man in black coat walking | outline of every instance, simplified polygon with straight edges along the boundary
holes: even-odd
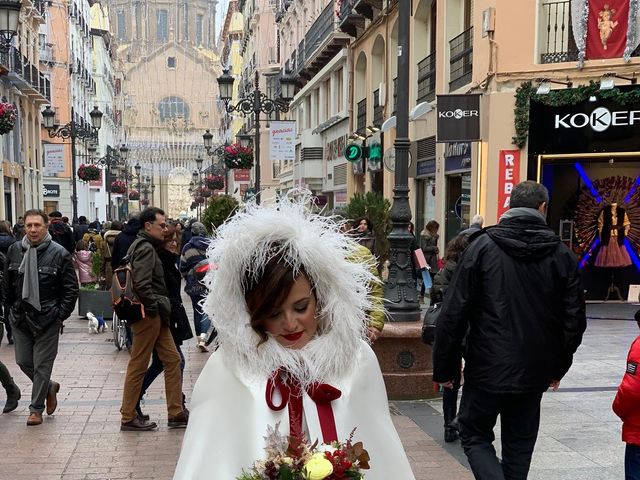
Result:
[[[585,306],[576,257],[560,240],[546,224],[546,211],[549,199],[547,189],[536,182],[526,181],[515,186],[511,194],[510,209],[501,217],[498,225],[488,228],[474,240],[461,257],[445,298],[437,326],[434,348],[434,381],[450,389],[460,367],[461,355],[465,358],[465,380],[458,419],[462,444],[476,479],[481,480],[526,480],[539,428],[541,398],[544,391],[551,387],[555,390],[569,369],[586,327]],[[501,419],[502,462],[497,459],[493,445],[494,437],[493,430],[499,414]],[[466,335],[466,345],[463,352],[462,341]]]
[[[134,212],[129,215],[127,223],[119,234],[114,238],[111,260],[112,269],[115,270],[119,265],[121,261],[126,255],[129,248],[136,238],[141,228],[141,224],[139,218],[141,212]]]

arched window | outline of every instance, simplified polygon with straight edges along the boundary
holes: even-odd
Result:
[[[159,112],[161,121],[165,121],[175,117],[189,118],[189,107],[180,97],[172,96],[171,97],[167,97],[161,100],[159,104]]]

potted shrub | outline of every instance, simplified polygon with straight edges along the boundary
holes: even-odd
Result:
[[[78,305],[78,311],[79,315],[86,317],[87,312],[91,312],[95,315],[111,319],[113,315],[111,292],[100,288],[104,284],[102,276],[102,264],[103,258],[100,252],[93,252],[91,260],[91,274],[98,280],[94,283],[90,283],[82,284],[79,292]]]

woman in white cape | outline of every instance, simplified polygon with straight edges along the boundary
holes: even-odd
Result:
[[[350,260],[358,246],[338,231],[340,226],[329,219],[309,213],[305,207],[306,199],[295,201],[283,197],[273,206],[248,206],[219,229],[208,250],[209,261],[217,267],[210,270],[205,280],[209,289],[204,308],[218,332],[219,349],[211,356],[195,385],[191,405],[191,412],[174,480],[234,480],[257,460],[263,459],[267,426],[279,425],[283,435],[302,433],[311,442],[346,441],[355,427],[353,442],[362,441],[370,456],[370,470],[363,471],[367,480],[413,480],[414,476],[390,416],[385,386],[376,357],[366,341],[368,313],[372,308],[366,286],[376,280],[365,265]],[[330,385],[330,398],[320,400],[312,393],[318,384]],[[287,395],[282,382],[298,384],[300,394]]]

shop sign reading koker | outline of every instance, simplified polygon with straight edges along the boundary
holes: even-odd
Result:
[[[437,142],[467,142],[480,140],[480,94],[458,95],[437,95]]]
[[[605,107],[598,107],[589,114],[578,112],[579,113],[555,114],[555,129],[559,129],[582,128],[589,127],[596,132],[604,132],[610,127],[620,127],[633,126],[636,122],[640,123],[640,110],[612,111]]]

